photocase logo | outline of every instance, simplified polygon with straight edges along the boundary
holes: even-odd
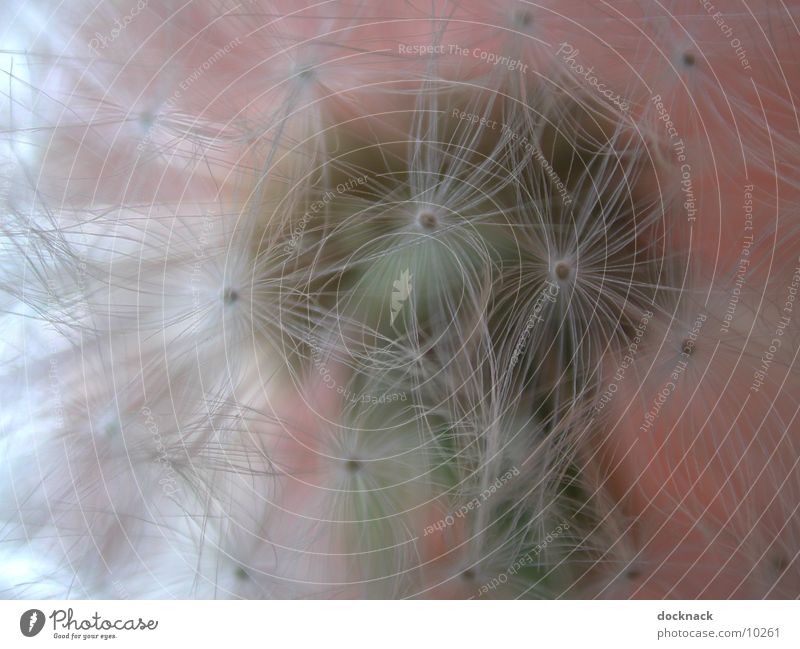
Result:
[[[391,294],[390,317],[390,324],[392,324],[401,310],[404,304],[408,299],[412,290],[410,270],[406,269],[400,273],[400,279],[393,281],[394,288]]]
[[[37,609],[31,609],[24,612],[20,619],[20,629],[23,635],[27,637],[31,637],[35,636],[43,629],[45,622],[45,616],[43,612]]]

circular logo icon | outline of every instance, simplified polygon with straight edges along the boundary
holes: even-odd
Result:
[[[27,637],[31,637],[35,636],[43,629],[45,622],[45,616],[43,612],[37,609],[30,609],[22,614],[20,621],[20,629],[23,635]]]

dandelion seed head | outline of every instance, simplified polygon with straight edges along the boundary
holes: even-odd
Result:
[[[261,0],[251,3],[196,3],[176,11],[150,4],[113,36],[114,8],[61,5],[48,16],[35,1],[17,13],[27,22],[0,59],[6,90],[2,196],[0,306],[0,384],[10,405],[0,413],[3,503],[0,546],[14,547],[9,592],[73,596],[177,597],[708,597],[796,595],[800,484],[795,476],[798,378],[792,357],[800,342],[790,317],[797,243],[796,118],[789,88],[797,78],[791,42],[777,26],[781,9],[759,5],[725,16],[725,28],[701,12],[632,3],[620,8],[581,2],[377,3],[349,0],[304,5]],[[752,183],[755,238],[744,256],[741,184]],[[21,541],[68,570],[19,561]],[[492,592],[475,593],[493,578],[503,582]],[[746,273],[733,268],[742,256],[751,261]]]

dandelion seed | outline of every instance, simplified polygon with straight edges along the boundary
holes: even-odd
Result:
[[[566,261],[560,261],[555,264],[554,269],[555,274],[558,279],[562,281],[565,281],[569,279],[571,275],[571,267]]]
[[[358,473],[362,467],[361,462],[352,459],[345,462],[346,470],[350,473]]]
[[[436,216],[431,212],[424,211],[420,213],[417,220],[420,226],[425,230],[432,230],[436,228],[438,224],[438,220]]]

